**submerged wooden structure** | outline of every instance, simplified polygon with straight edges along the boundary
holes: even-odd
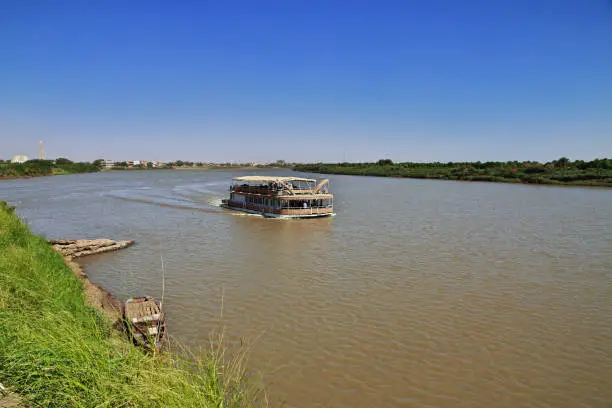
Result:
[[[223,201],[223,205],[227,208],[274,218],[304,218],[330,216],[334,215],[333,204],[333,195],[329,191],[329,181],[325,179],[318,182],[314,179],[295,177],[251,176],[233,177],[233,183],[230,187],[230,198]]]
[[[130,298],[123,304],[123,316],[127,331],[134,344],[138,345],[150,350],[159,351],[166,339],[166,333],[165,316],[163,312],[161,302],[153,297],[146,296],[144,297]]]

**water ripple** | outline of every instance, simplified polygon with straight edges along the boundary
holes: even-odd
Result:
[[[331,176],[339,215],[332,219],[274,222],[256,217],[233,217],[214,206],[223,196],[233,172],[169,172],[162,171],[113,173],[0,183],[0,193],[18,203],[20,212],[37,232],[57,236],[105,236],[138,240],[138,245],[128,250],[83,260],[91,278],[121,296],[143,294],[160,295],[162,274],[160,256],[164,258],[169,329],[175,337],[191,345],[206,343],[210,331],[223,323],[229,342],[238,342],[241,337],[256,339],[249,365],[251,372],[261,373],[275,400],[291,407],[607,407],[612,399],[612,194],[610,190],[551,188],[492,184]]]

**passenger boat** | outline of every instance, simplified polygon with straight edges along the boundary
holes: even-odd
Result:
[[[160,351],[162,345],[165,340],[166,329],[165,322],[165,316],[162,310],[161,302],[153,297],[146,296],[144,297],[130,298],[123,304],[123,317],[128,333],[135,344],[151,350]]]
[[[319,182],[315,179],[292,177],[252,176],[234,177],[230,190],[230,198],[222,201],[222,206],[231,209],[273,218],[305,218],[330,216],[335,215],[333,211],[333,195],[329,191],[329,181],[325,179]]]

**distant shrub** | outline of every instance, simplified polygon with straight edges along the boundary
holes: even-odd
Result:
[[[55,164],[58,165],[64,165],[71,164],[74,162],[66,158],[59,158],[55,160]]]
[[[541,167],[528,167],[524,169],[524,173],[528,174],[545,173],[547,170],[545,168]]]
[[[377,163],[377,165],[384,166],[389,165],[393,165],[393,161],[389,159],[380,159]]]

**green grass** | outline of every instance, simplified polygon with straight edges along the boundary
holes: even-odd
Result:
[[[0,382],[9,387],[35,406],[54,407],[246,407],[264,404],[264,398],[245,381],[244,352],[227,359],[220,335],[203,350],[196,353],[183,349],[156,355],[147,353],[133,346],[114,330],[99,312],[85,303],[81,282],[76,278],[57,253],[41,238],[36,236],[4,205],[0,205]]]

